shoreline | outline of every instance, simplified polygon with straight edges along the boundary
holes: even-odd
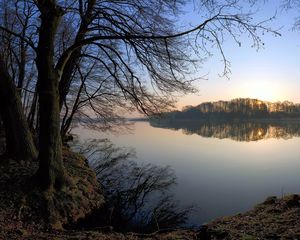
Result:
[[[52,230],[41,225],[43,221],[38,215],[33,218],[19,218],[18,214],[20,210],[20,201],[28,194],[22,190],[29,176],[32,175],[35,168],[10,160],[11,162],[6,165],[0,165],[0,171],[1,173],[0,182],[2,186],[0,200],[0,239],[32,240],[45,239],[58,239],[62,240],[81,239],[105,239],[109,240],[120,239],[128,239],[132,240],[139,239],[201,239],[243,239],[247,240],[262,239],[300,239],[300,196],[295,194],[286,196],[282,198],[272,197],[268,197],[264,202],[257,205],[253,208],[243,213],[239,213],[234,215],[221,217],[202,225],[199,229],[181,228],[162,229],[153,233],[115,232],[111,226],[86,229],[76,228],[68,229]],[[90,172],[94,170],[86,164],[83,156],[73,152],[68,149],[65,156],[70,168],[77,172],[80,169],[86,169],[83,171]],[[91,188],[100,188],[95,180],[95,175],[91,173],[88,180]],[[78,182],[86,178],[81,174],[78,179]],[[30,207],[23,204],[23,209]],[[18,181],[11,181],[11,179],[17,179]],[[89,195],[86,195],[89,202]]]

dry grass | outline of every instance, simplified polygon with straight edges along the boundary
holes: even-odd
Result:
[[[223,233],[224,239],[276,239],[300,239],[300,195],[290,195],[282,198],[270,197],[266,199],[263,203],[259,204],[253,209],[245,213],[229,217],[224,217],[216,220],[208,224],[209,229],[218,233]]]

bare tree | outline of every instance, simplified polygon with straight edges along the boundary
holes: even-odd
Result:
[[[295,10],[300,11],[300,1],[298,0],[282,0],[282,8],[287,11],[288,11],[292,9],[297,9]],[[295,20],[294,25],[295,26],[293,26],[295,30],[299,30],[300,28],[300,19],[298,16]]]
[[[113,94],[118,93],[126,103],[147,114],[161,111],[170,107],[174,101],[174,97],[178,92],[185,93],[194,91],[193,79],[189,79],[188,75],[199,62],[195,61],[196,56],[202,59],[202,53],[207,53],[208,49],[205,44],[209,44],[219,50],[224,61],[226,74],[228,63],[222,48],[222,39],[228,35],[238,42],[238,36],[243,33],[247,33],[251,38],[255,46],[259,47],[261,43],[260,32],[271,31],[264,22],[255,23],[250,15],[237,12],[239,1],[203,1],[201,5],[204,14],[196,27],[179,31],[176,22],[176,16],[183,5],[183,1],[170,0],[164,1],[153,0],[107,1],[98,0],[76,1],[37,0],[33,2],[24,0],[20,1],[32,6],[34,14],[30,15],[31,22],[39,22],[37,31],[18,32],[1,24],[0,31],[23,41],[36,54],[36,67],[38,72],[37,83],[37,89],[39,105],[39,161],[40,165],[37,175],[42,186],[47,189],[60,188],[66,184],[67,177],[64,170],[61,153],[61,124],[60,117],[61,107],[71,87],[74,71],[83,71],[80,62],[81,58],[88,59],[92,62],[96,60],[102,75],[99,81],[103,83],[100,89],[109,89]],[[104,109],[92,107],[96,101],[91,101],[91,92],[83,91],[84,85],[90,88],[98,87],[87,81],[78,89],[80,94],[84,93],[89,98],[88,102],[96,113]],[[75,34],[66,31],[64,23],[70,23],[70,29],[74,29]],[[96,97],[97,105],[101,106],[104,99]],[[66,34],[67,39],[61,35]]]
[[[9,1],[4,1],[0,3],[2,6],[0,23],[8,29],[8,32],[1,32],[0,35],[1,42],[0,47],[1,51],[0,58],[0,110],[6,135],[6,155],[19,160],[33,160],[37,158],[37,151],[33,141],[33,139],[27,123],[22,104],[21,95],[25,78],[25,69],[26,65],[25,61],[26,55],[26,44],[19,38],[10,33],[13,29],[20,29],[23,34],[28,27],[28,23],[26,23],[29,17],[25,7],[24,10],[24,19],[20,18],[17,2],[14,4]]]
[[[9,157],[15,158],[19,160],[35,160],[37,157],[37,151],[35,146],[33,140],[31,133],[28,126],[23,112],[21,100],[16,87],[6,67],[7,66],[3,59],[3,57],[0,53],[0,111],[3,122],[6,135],[6,155]]]
[[[61,131],[62,139],[64,139],[66,135],[72,128],[72,123],[78,123],[93,129],[102,131],[109,130],[121,130],[119,129],[129,126],[125,119],[120,115],[126,111],[135,111],[127,102],[119,88],[116,88],[110,76],[103,76],[103,74],[97,60],[87,61],[83,57],[79,63],[78,63],[73,75],[72,84],[69,91],[68,98],[64,101],[63,116]]]

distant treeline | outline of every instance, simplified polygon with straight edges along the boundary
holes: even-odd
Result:
[[[257,99],[243,98],[239,98],[229,101],[205,102],[199,105],[195,106],[188,106],[184,107],[182,111],[176,111],[170,112],[163,114],[163,117],[170,119],[178,120],[183,119],[196,120],[200,119],[207,120],[242,119],[273,118],[295,118],[300,117],[300,104],[295,104],[291,102],[287,101],[281,102],[270,102],[262,101]]]
[[[164,128],[168,129],[177,130],[182,129],[182,132],[187,135],[196,134],[204,137],[224,139],[227,138],[237,141],[257,141],[263,139],[275,138],[276,139],[289,139],[295,137],[300,137],[300,123],[297,121],[242,121],[235,122],[227,121],[183,121],[178,121],[150,121],[151,127]]]

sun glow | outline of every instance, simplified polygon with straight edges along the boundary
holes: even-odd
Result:
[[[262,131],[260,129],[258,132],[259,137],[260,136],[262,135]]]
[[[286,100],[287,96],[286,98],[283,94],[285,93],[280,87],[273,84],[271,84],[256,82],[257,83],[253,83],[245,84],[241,90],[240,88],[238,95],[243,97],[256,98],[265,101],[281,101]]]

